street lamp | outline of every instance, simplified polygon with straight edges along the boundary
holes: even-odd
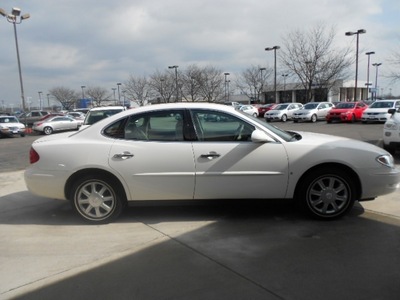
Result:
[[[82,92],[82,99],[85,99],[84,89],[87,87],[83,85],[81,86]]]
[[[50,94],[47,94],[47,98],[48,108],[50,108]]]
[[[14,34],[16,47],[17,59],[19,73],[20,87],[21,91],[22,107],[25,112],[26,109],[24,91],[23,84],[21,66],[18,43],[16,24],[20,24],[24,20],[29,18],[30,16],[29,14],[25,14],[21,16],[20,17],[21,10],[18,8],[12,8],[12,10],[11,14],[7,14],[1,7],[0,10],[0,14],[7,19],[8,22],[13,24],[14,30]]]
[[[179,96],[178,81],[178,77],[177,68],[180,66],[174,65],[172,66],[168,66],[169,69],[175,69],[175,75],[176,91],[176,100],[175,100],[177,103]]]
[[[281,48],[279,47],[281,46],[272,46],[274,47],[269,47],[265,48],[265,51],[274,51],[274,97],[275,103],[278,103],[277,99],[277,95],[276,76],[277,71],[276,64],[276,50]]]
[[[284,92],[283,97],[284,95],[284,101],[286,98],[286,94],[285,96],[286,92],[286,76],[287,78],[288,74],[282,74],[282,75],[284,82]]]
[[[351,36],[356,35],[356,63],[355,80],[354,97],[354,101],[357,101],[357,90],[358,72],[358,63],[359,37],[360,34],[366,33],[366,30],[364,29],[360,29],[355,32],[346,32],[345,35],[347,36]]]
[[[263,75],[263,71],[267,70],[265,69],[267,68],[263,67],[259,69],[260,73],[261,87],[261,95],[263,92],[264,80]],[[266,102],[264,98],[264,103]]]
[[[117,83],[118,93],[118,103],[119,105],[121,100],[120,89],[121,83]]]
[[[225,72],[224,74],[225,78],[224,84],[225,88],[225,101],[227,102],[229,101],[227,95],[227,76],[231,75],[230,74],[229,72]]]
[[[369,81],[369,77],[370,63],[370,55],[375,54],[376,53],[372,51],[370,52],[366,52],[366,54],[368,57],[367,75],[367,81],[366,85],[368,90],[367,93],[367,98],[369,98],[369,93],[370,89],[369,86],[371,85]]]
[[[38,92],[39,98],[39,108],[41,111],[42,107],[42,101],[41,94],[42,96],[42,91],[40,91]]]
[[[382,66],[382,63],[374,63],[372,64],[375,68],[376,66],[376,72],[375,87],[375,100],[377,100],[377,94],[378,88],[377,90],[378,84],[378,68],[381,64]]]

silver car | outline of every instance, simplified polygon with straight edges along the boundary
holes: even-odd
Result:
[[[294,113],[295,112],[300,109],[304,106],[300,103],[282,103],[277,106],[272,110],[268,111],[264,116],[267,122],[272,121],[279,121],[285,122],[289,119],[291,119]]]
[[[42,121],[38,121],[33,124],[32,129],[33,131],[43,133],[47,135],[54,133],[52,132],[63,131],[74,130],[78,130],[81,124],[81,121],[76,120],[71,117],[65,116],[54,116],[56,117],[49,118]]]
[[[325,118],[329,111],[334,107],[333,103],[329,102],[310,102],[306,104],[305,104],[303,108],[299,110],[294,112],[292,118],[294,122],[304,121],[308,121],[315,122],[318,120],[325,120]]]

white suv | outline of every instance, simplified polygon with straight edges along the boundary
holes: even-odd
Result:
[[[391,116],[391,118],[390,118],[385,122],[383,132],[383,147],[389,152],[393,154],[396,150],[400,148],[400,109],[392,109],[388,110],[388,112]]]

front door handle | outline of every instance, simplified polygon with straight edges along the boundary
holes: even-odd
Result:
[[[213,151],[210,151],[210,152],[206,154],[202,154],[201,157],[203,158],[207,158],[211,160],[211,159],[216,158],[221,156],[221,155]]]
[[[133,154],[127,151],[122,152],[124,153],[115,154],[113,157],[113,158],[122,159],[124,160],[130,158],[134,156]]]

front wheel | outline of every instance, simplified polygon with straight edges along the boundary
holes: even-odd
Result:
[[[287,120],[287,116],[285,113],[281,118],[282,123],[283,122],[286,122]]]
[[[297,199],[303,208],[314,217],[321,219],[333,219],[338,218],[346,214],[353,206],[355,199],[355,187],[352,179],[346,172],[335,168],[330,169],[332,170],[319,169],[307,175],[299,184],[299,189],[297,195]]]
[[[314,123],[317,121],[317,115],[313,114],[311,117],[311,122]]]
[[[75,182],[72,188],[72,205],[75,211],[88,222],[99,224],[108,223],[116,219],[121,213],[125,205],[124,205],[126,201],[123,200],[122,194],[118,189],[119,184],[113,180],[110,179],[105,176],[90,175],[79,179]]]

